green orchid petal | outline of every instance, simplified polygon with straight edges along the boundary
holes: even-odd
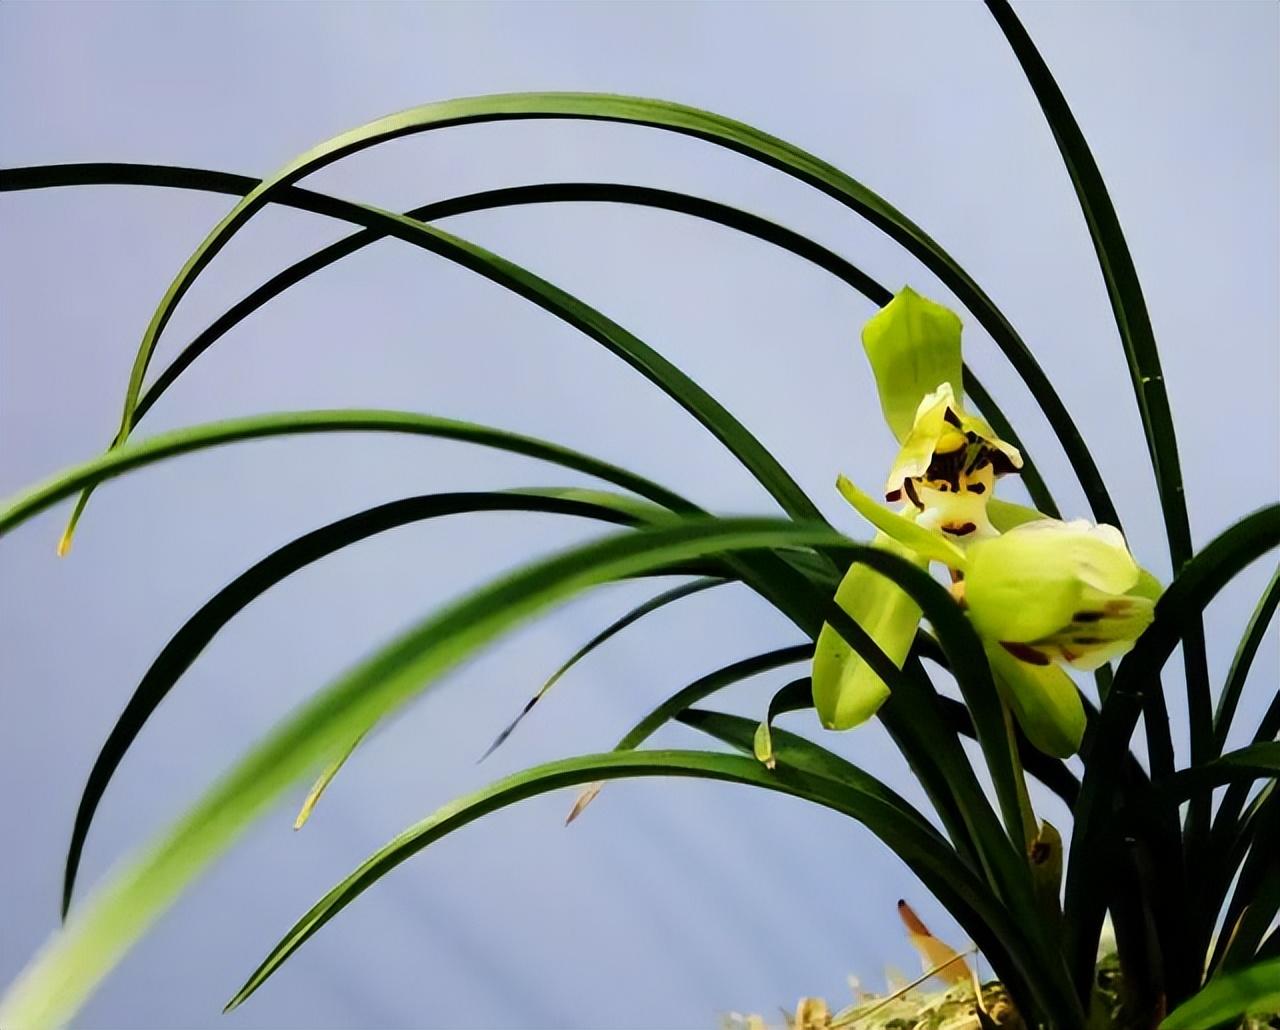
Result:
[[[1053,664],[1035,665],[1017,659],[1000,646],[988,644],[987,653],[997,688],[1030,742],[1039,750],[1059,758],[1069,757],[1078,751],[1086,725],[1085,711],[1075,684],[1061,668]]]
[[[1025,523],[1043,520],[1050,517],[1034,508],[992,496],[987,502],[987,513],[992,526],[1000,533],[1006,533],[1010,530]],[[1146,569],[1140,567],[1138,580],[1126,594],[1156,602],[1163,593],[1163,586],[1157,577]]]
[[[914,520],[894,512],[875,501],[844,476],[837,478],[837,488],[845,499],[869,522],[883,534],[912,552],[909,557],[940,561],[954,568],[963,569],[966,564],[966,553],[936,530],[917,525]]]
[[[812,689],[815,706],[823,725],[831,729],[847,729],[867,721],[888,697],[889,688],[829,625],[824,625],[817,640],[812,667]],[[855,563],[846,574],[834,597],[840,607],[864,629],[898,667],[902,666],[910,649],[922,616],[920,607],[892,581],[864,565]],[[922,565],[927,564],[913,552],[883,534],[877,534],[872,544]]]
[[[897,439],[903,442],[911,431],[921,399],[944,383],[950,384],[956,398],[962,398],[961,373],[961,321],[954,312],[921,296],[905,286],[892,300],[863,326],[862,343],[873,370],[885,419]]]
[[[1042,520],[1048,517],[1037,509],[998,498],[993,497],[988,500],[988,518],[998,532],[1005,533],[1018,526],[1030,522]]]
[[[997,641],[1025,643],[1048,637],[1071,624],[1077,612],[1093,613],[1101,598],[1123,595],[1140,582],[1140,571],[1116,529],[1106,526],[1094,526],[1082,521],[1066,523],[1045,519],[1019,525],[997,538],[976,542],[969,552],[965,596],[974,622],[982,636]]]

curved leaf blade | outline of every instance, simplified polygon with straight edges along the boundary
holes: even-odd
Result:
[[[529,490],[509,493],[447,493],[406,498],[380,505],[313,530],[267,555],[221,589],[183,624],[148,668],[107,737],[90,772],[77,809],[65,864],[62,915],[67,917],[83,850],[99,804],[120,764],[150,718],[188,668],[229,621],[277,583],[318,560],[379,533],[424,520],[466,513],[506,511],[552,513],[596,519],[621,525],[635,525],[638,502],[594,491],[581,491],[569,497],[556,490],[540,495]]]
[[[487,758],[507,740],[519,724],[568,671],[604,643],[647,615],[675,602],[717,586],[725,585],[728,580],[706,577],[673,587],[632,608],[595,635],[560,666],[553,673],[526,703],[516,717],[498,735],[481,757],[480,762]]]
[[[1214,720],[1214,752],[1221,755],[1254,658],[1280,602],[1280,566],[1278,566],[1257,604],[1238,646],[1217,704]]]
[[[696,506],[657,484],[624,469],[549,442],[479,424],[409,412],[369,409],[337,409],[276,413],[219,421],[175,430],[117,448],[98,457],[66,469],[0,505],[0,536],[74,492],[168,458],[227,443],[281,436],[323,432],[393,432],[465,441],[549,461],[611,482],[676,511],[697,512]]]
[[[1208,1030],[1231,1022],[1250,1012],[1269,1013],[1280,1008],[1280,958],[1274,958],[1251,966],[1232,974],[1214,978],[1202,991],[1170,1013],[1160,1024],[1160,1030]]]
[[[372,726],[500,634],[571,595],[596,584],[668,563],[714,553],[793,546],[841,545],[842,538],[829,529],[762,519],[689,519],[678,525],[629,531],[563,553],[521,569],[473,593],[424,620],[332,684],[277,727],[176,822],[97,891],[29,965],[0,1001],[0,1025],[27,1028],[51,1027],[67,1020],[128,948],[195,877],[234,842],[245,828],[300,777],[329,758],[363,729]]]

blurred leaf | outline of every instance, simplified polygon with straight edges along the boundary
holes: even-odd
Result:
[[[524,567],[430,616],[336,681],[284,721],[143,852],[108,879],[21,974],[0,1002],[0,1027],[42,1028],[65,1022],[150,923],[282,793],[359,732],[381,720],[503,632],[587,587],[685,558],[747,549],[841,543],[841,538],[828,529],[763,519],[699,520],[654,529],[630,530]],[[122,449],[96,460],[103,464],[135,453],[146,444]],[[65,486],[90,479],[72,474],[62,478]],[[0,520],[3,526],[15,521],[12,508]],[[35,507],[29,500],[18,511]]]
[[[598,519],[625,525],[634,524],[640,513],[665,512],[619,494],[585,490],[565,491],[552,489],[540,492],[525,490],[511,492],[434,494],[407,498],[383,504],[323,526],[275,550],[230,582],[195,612],[169,640],[140,681],[104,743],[90,773],[77,810],[65,866],[62,914],[65,918],[70,905],[83,849],[99,803],[118,766],[151,716],[189,666],[230,620],[274,585],[321,558],[374,535],[413,522],[457,514],[493,511],[543,512]]]
[[[1258,963],[1240,971],[1212,979],[1199,993],[1169,1014],[1160,1025],[1160,1030],[1208,1030],[1231,1022],[1248,1013],[1270,1013],[1280,1010],[1280,958]]]

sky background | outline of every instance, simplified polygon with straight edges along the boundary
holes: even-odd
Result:
[[[722,663],[795,641],[794,629],[739,587],[700,595],[643,622],[576,669],[501,752],[479,767],[474,760],[540,681],[596,629],[658,589],[651,583],[608,587],[501,641],[359,750],[301,835],[290,830],[301,788],[263,820],[141,941],[79,1016],[80,1027],[711,1027],[727,1009],[773,1012],[806,993],[844,1002],[850,973],[879,988],[885,964],[917,969],[893,908],[907,896],[938,933],[964,939],[898,860],[858,826],[778,796],[681,780],[612,784],[579,824],[560,828],[572,792],[536,799],[472,826],[402,866],[311,941],[247,1006],[224,1018],[220,1006],[297,916],[374,847],[456,795],[536,760],[605,748],[657,701]],[[1038,355],[1093,448],[1140,561],[1167,577],[1159,509],[1121,350],[1082,218],[1050,134],[997,28],[980,4],[6,4],[0,5],[0,166],[110,159],[200,166],[262,176],[326,137],[385,113],[448,96],[526,89],[603,90],[677,99],[737,117],[803,146],[855,175],[926,228],[994,297]],[[66,510],[50,511],[0,541],[0,810],[6,841],[0,889],[0,983],[9,981],[56,925],[63,854],[81,787],[97,750],[147,665],[185,618],[227,581],[273,548],[332,519],[410,493],[577,482],[560,470],[456,444],[366,435],[252,443],[187,457],[110,484],[96,494],[68,560],[52,554]],[[1280,493],[1278,436],[1280,8],[1270,3],[1022,4],[1018,8],[1089,136],[1128,235],[1161,344],[1197,545]],[[444,260],[384,241],[307,281],[235,329],[170,391],[139,432],[268,410],[356,406],[411,409],[491,423],[575,446],[647,474],[721,512],[770,512],[760,488],[688,416],[622,363],[541,311]],[[554,206],[455,217],[447,227],[529,267],[601,308],[699,380],[769,446],[839,527],[865,533],[832,489],[838,471],[875,485],[894,454],[856,336],[872,305],[827,274],[765,244],[673,214],[598,205]],[[517,563],[599,533],[570,520],[488,514],[401,528],[322,561],[255,602],[205,651],[144,731],[107,793],[85,855],[82,886],[172,819],[215,775],[303,698],[433,607]],[[0,195],[0,495],[96,453],[112,435],[136,343],[169,279],[231,201],[176,191],[111,186]],[[699,142],[632,127],[527,122],[462,128],[399,141],[328,168],[307,184],[393,209],[500,185],[589,178],[661,186],[733,202],[816,237],[885,282],[949,300],[935,278],[854,214],[785,176]],[[302,212],[266,210],[222,253],[175,313],[153,368],[262,279],[347,230]],[[990,340],[966,316],[966,356],[1010,414],[1070,516],[1087,511],[1045,423]],[[1261,563],[1224,592],[1208,618],[1211,663],[1218,683],[1270,568]],[[917,799],[919,795],[876,724],[826,742]],[[1257,717],[1279,675],[1275,635],[1261,649],[1240,718]],[[724,706],[754,716],[791,669],[737,687]],[[700,746],[690,731],[671,728],[657,742]],[[1179,677],[1170,675],[1171,710],[1184,726]],[[811,712],[783,724],[814,731]]]

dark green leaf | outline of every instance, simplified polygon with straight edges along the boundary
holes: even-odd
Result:
[[[1280,741],[1266,741],[1246,746],[1199,766],[1193,766],[1179,771],[1169,780],[1158,785],[1180,801],[1184,800],[1194,789],[1219,786],[1228,783],[1280,776]]]
[[[1280,602],[1280,565],[1276,570],[1255,609],[1239,644],[1218,702],[1214,720],[1214,752],[1221,755],[1240,698],[1254,658]]]

